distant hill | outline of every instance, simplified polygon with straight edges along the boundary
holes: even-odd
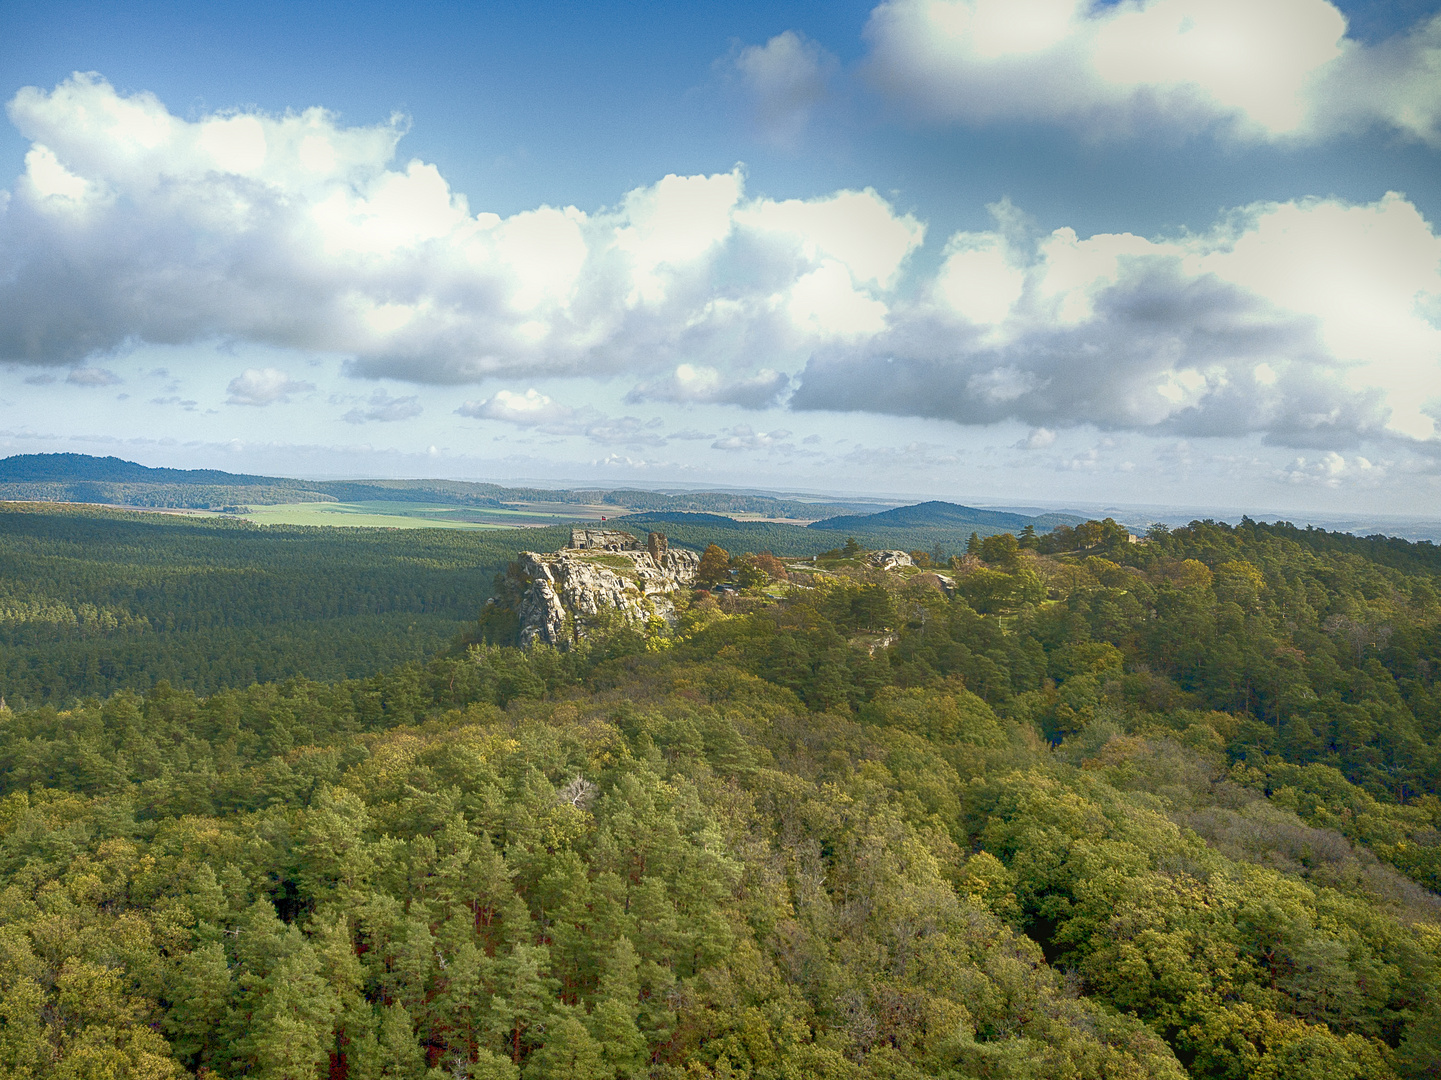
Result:
[[[0,460],[0,500],[135,506],[139,507],[205,509],[247,504],[272,504],[333,501],[334,497],[303,481],[232,473],[216,470],[186,470],[148,467],[114,457],[95,457],[79,453],[17,455]]]
[[[611,519],[606,525],[632,532],[643,540],[647,531],[663,532],[672,544],[701,551],[710,543],[716,543],[732,553],[770,551],[778,555],[805,556],[817,554],[836,546],[830,534],[813,532],[802,526],[772,522],[740,521],[718,514],[682,511],[666,511],[629,514]]]
[[[736,492],[685,492],[669,494],[635,490],[616,490],[603,493],[610,502],[640,511],[676,511],[727,514],[751,514],[798,519],[807,521],[866,508],[866,504],[829,501],[815,502]]]
[[[849,536],[868,548],[938,551],[944,559],[963,550],[972,531],[984,537],[1003,532],[1018,532],[1027,524],[1033,524],[1037,532],[1046,533],[1057,525],[1084,520],[1070,515],[1052,514],[1036,517],[973,510],[969,513],[986,515],[985,519],[954,513],[947,519],[922,513],[911,516],[919,523],[909,523],[906,512],[922,507],[906,507],[878,514],[837,518],[804,526],[773,522],[739,521],[716,514],[668,511],[631,514],[612,519],[610,524],[643,537],[646,530],[663,531],[673,543],[700,550],[713,541],[734,554],[769,550],[778,555],[809,556],[841,547]],[[958,512],[971,509],[934,502],[923,506],[941,506]],[[836,521],[849,523],[829,528],[820,527]]]
[[[867,515],[850,515],[833,517],[811,523],[809,529],[850,532],[857,530],[934,528],[952,530],[959,529],[983,532],[1018,531],[1031,524],[1038,532],[1046,532],[1061,524],[1074,525],[1086,520],[1076,515],[1053,513],[1030,516],[1004,511],[993,511],[940,501],[930,501]]]
[[[633,510],[757,515],[807,520],[853,511],[865,504],[828,502],[822,503],[739,492],[688,492],[673,494],[625,489],[587,489],[557,490],[438,479],[385,479],[320,481],[230,473],[221,470],[152,468],[111,456],[101,457],[71,453],[16,455],[0,459],[0,500],[104,504],[145,507],[206,509],[239,504],[267,505],[324,501],[437,503],[503,509],[518,504],[609,505]]]
[[[187,470],[148,467],[112,456],[100,457],[71,453],[17,455],[0,459],[0,483],[65,483],[78,482],[186,484],[224,486],[237,485],[262,485],[295,486],[303,482],[213,470]]]

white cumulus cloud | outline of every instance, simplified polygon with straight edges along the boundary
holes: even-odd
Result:
[[[431,164],[393,161],[402,123],[344,129],[325,111],[176,117],[150,94],[121,95],[97,76],[75,76],[50,91],[24,89],[10,103],[11,118],[33,144],[0,219],[0,361],[79,373],[130,342],[179,343],[224,339],[346,356],[353,374],[419,383],[472,383],[495,377],[534,387],[547,377],[628,378],[629,400],[857,411],[985,424],[1012,420],[1049,433],[1080,424],[1185,436],[1259,434],[1283,444],[1338,453],[1373,437],[1441,443],[1441,238],[1412,202],[1397,193],[1363,205],[1330,198],[1256,204],[1223,214],[1212,228],[1170,237],[1057,229],[1038,238],[1007,202],[994,205],[996,227],[947,237],[935,271],[914,270],[927,226],[868,188],[787,201],[748,196],[743,172],[664,177],[595,212],[546,206],[504,217],[472,208]],[[1015,0],[1035,17],[1021,23],[988,0],[934,2],[922,14],[957,18],[968,47],[1004,62],[1074,45],[1077,23],[1149,14],[1162,6],[1129,2],[1095,10],[1056,0]],[[461,414],[600,441],[651,446],[665,437],[640,420],[562,405],[536,390],[504,390],[461,406]],[[313,387],[273,368],[247,370],[229,384],[230,403],[262,406]],[[352,411],[355,423],[416,416],[419,398],[379,396]],[[714,441],[718,449],[780,448],[786,440],[733,428]]]
[[[1207,232],[1163,240],[1111,233],[1083,238],[1062,228],[1021,250],[1000,232],[953,237],[940,273],[922,299],[891,311],[885,331],[816,350],[790,402],[793,408],[840,409],[947,418],[969,424],[1015,419],[1045,430],[1086,422],[1105,428],[1221,435],[1260,433],[1279,443],[1336,449],[1373,436],[1434,441],[1441,408],[1441,238],[1408,200],[1393,194],[1364,206],[1326,200],[1258,204],[1238,211]]]
[[[523,426],[553,425],[570,422],[578,410],[558,403],[533,387],[523,393],[502,389],[489,398],[465,403],[456,410],[459,415],[479,419],[501,420]]]
[[[291,394],[314,390],[314,385],[308,382],[296,380],[283,371],[273,368],[256,369],[251,367],[231,380],[227,388],[227,403],[236,405],[265,406],[279,402],[287,402]]]
[[[728,370],[741,355],[763,355],[773,368],[800,363],[816,337],[854,332],[858,310],[871,328],[885,318],[901,264],[922,239],[921,227],[870,190],[781,203],[746,196],[743,173],[665,177],[599,212],[544,206],[505,217],[472,207],[430,163],[393,160],[405,127],[398,118],[373,127],[345,128],[321,108],[286,114],[228,113],[181,119],[150,94],[123,95],[94,74],[74,76],[52,90],[25,88],[9,102],[8,115],[32,146],[0,221],[0,361],[66,366],[132,342],[179,343],[222,338],[348,355],[355,375],[458,384],[488,377],[661,372],[685,361]]]
[[[632,403],[648,401],[679,403],[724,403],[759,409],[771,405],[791,385],[789,376],[771,369],[764,369],[751,375],[728,375],[712,367],[683,363],[666,377],[638,384],[625,398]]]
[[[791,29],[771,38],[763,45],[747,45],[734,57],[735,68],[753,99],[760,128],[774,141],[784,145],[792,144],[803,130],[813,109],[824,97],[828,82],[838,67],[837,59],[817,43]]]
[[[1333,451],[1329,451],[1315,458],[1298,457],[1281,470],[1278,478],[1289,484],[1305,486],[1321,486],[1335,488],[1347,485],[1378,483],[1385,478],[1387,471],[1385,466],[1358,455],[1347,457]]]
[[[1038,449],[1043,449],[1052,445],[1056,440],[1056,434],[1053,430],[1042,427],[1038,427],[1031,430],[1025,438],[1016,444],[1016,448],[1029,450]]]
[[[1431,16],[1408,33],[1374,45],[1348,38],[1346,17],[1328,0],[1135,0],[1103,5],[1086,0],[887,0],[873,11],[866,30],[871,45],[870,72],[881,89],[933,118],[974,123],[1013,120],[1060,122],[1099,135],[1122,135],[1157,124],[1192,132],[1218,128],[1245,139],[1315,138],[1377,124],[1432,144],[1441,143],[1441,16]]]

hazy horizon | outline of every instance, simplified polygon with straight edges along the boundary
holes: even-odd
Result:
[[[1235,524],[1245,516],[1258,521],[1286,521],[1302,527],[1309,526],[1364,535],[1380,532],[1410,540],[1441,540],[1441,516],[1411,513],[1378,514],[1329,512],[1242,504],[1217,504],[1068,500],[1017,501],[970,495],[960,490],[910,492],[830,488],[779,487],[760,485],[677,483],[643,479],[625,485],[599,484],[578,479],[518,476],[505,478],[427,473],[381,476],[355,472],[338,474],[272,473],[274,477],[314,481],[379,480],[434,480],[497,484],[510,487],[560,491],[595,488],[613,490],[622,487],[669,494],[709,491],[872,506],[877,511],[934,500],[1022,514],[1069,513],[1085,517],[1111,517],[1133,528],[1143,529],[1154,522],[1176,527],[1194,520],[1217,520]]]

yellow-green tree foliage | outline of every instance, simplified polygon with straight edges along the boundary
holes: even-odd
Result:
[[[601,630],[572,652],[475,646],[359,680],[256,685],[200,698],[165,684],[74,706],[0,711],[0,1076],[396,1080],[689,1077],[1404,1078],[1433,1075],[1441,1053],[1441,901],[1437,901],[1436,668],[1441,610],[1421,552],[1378,547],[1371,558],[1285,532],[1203,525],[1059,557],[1007,545],[1011,566],[962,559],[955,587],[856,566],[812,578],[778,602],[741,597],[734,614],[697,602],[662,648],[624,625]],[[963,578],[983,572],[1011,581],[971,602]]]

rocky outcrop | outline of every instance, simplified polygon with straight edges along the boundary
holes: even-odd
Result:
[[[890,570],[914,565],[913,559],[907,552],[900,550],[879,550],[870,552],[866,557],[868,563],[883,570]]]
[[[669,621],[675,617],[674,593],[694,586],[700,555],[686,549],[669,549],[662,534],[651,534],[645,549],[632,535],[608,530],[578,530],[573,531],[573,546],[553,553],[522,552],[516,567],[523,588],[517,604],[522,646],[541,642],[566,649],[579,639],[586,619],[610,608],[627,621],[641,625],[656,617]]]

